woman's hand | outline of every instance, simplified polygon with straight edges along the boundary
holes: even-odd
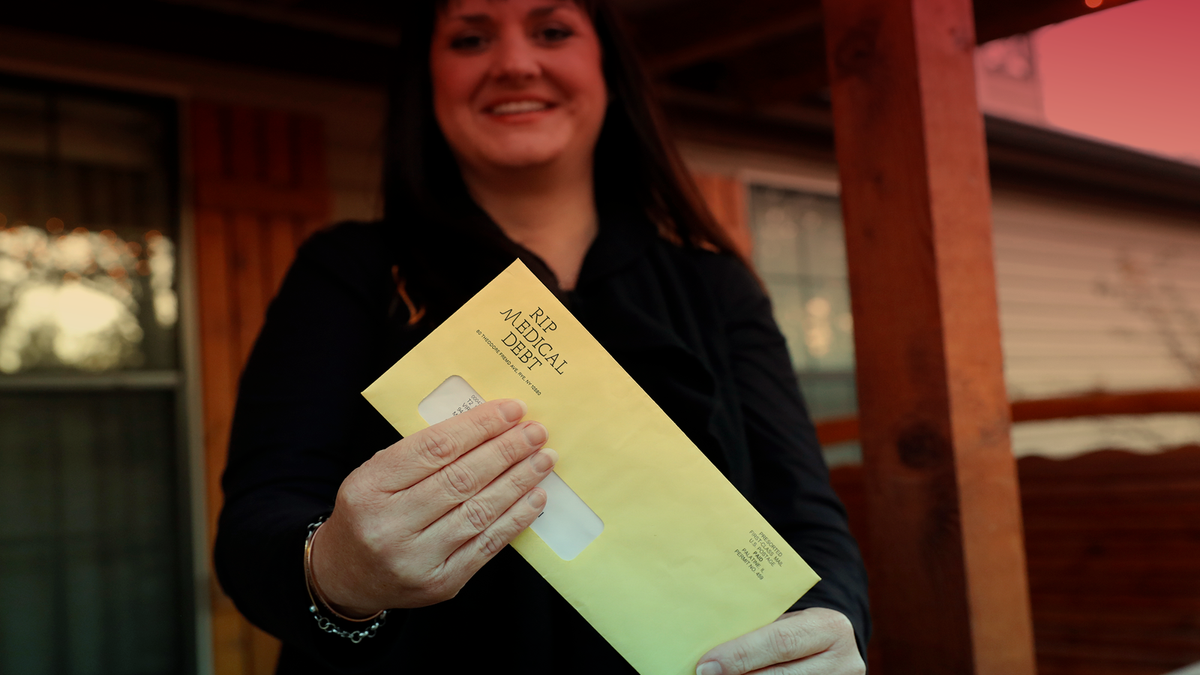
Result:
[[[698,661],[697,675],[741,675],[751,673],[755,675],[862,675],[865,671],[865,665],[858,651],[851,623],[842,613],[830,609],[812,608],[785,614],[771,624],[714,648]]]
[[[552,450],[540,450],[548,435],[543,425],[535,422],[519,423],[527,408],[518,400],[491,401],[416,433],[379,452],[344,479],[331,518],[319,528],[312,544],[312,573],[321,592],[337,612],[352,616],[369,616],[382,609],[426,606],[453,598],[472,575],[539,516],[547,500],[544,490],[534,487],[551,472],[558,455]]]

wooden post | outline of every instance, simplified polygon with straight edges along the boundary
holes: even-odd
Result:
[[[856,342],[860,413],[873,575],[871,580],[878,651],[885,674],[1030,675],[1035,672],[1028,590],[1016,474],[1009,439],[1010,417],[1003,377],[991,234],[990,197],[982,121],[976,102],[972,58],[975,43],[971,0],[823,0],[838,162],[840,170]]]

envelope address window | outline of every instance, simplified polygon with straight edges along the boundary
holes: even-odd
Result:
[[[563,560],[573,560],[598,537],[604,528],[603,520],[553,471],[538,485],[546,491],[547,499],[545,508],[530,528]],[[418,404],[418,413],[428,424],[432,425],[463,413],[485,401],[461,376],[454,375],[448,378]]]

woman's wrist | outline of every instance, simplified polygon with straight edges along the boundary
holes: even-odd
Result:
[[[322,604],[339,618],[353,622],[368,621],[379,615],[385,608],[364,606],[366,603],[355,602],[348,590],[348,577],[352,577],[343,561],[339,561],[336,530],[337,526],[331,519],[319,524],[310,538],[306,552],[306,580],[314,601]]]
[[[357,619],[345,616],[333,610],[322,596],[313,574],[312,561],[312,546],[317,532],[326,521],[323,517],[309,525],[304,548],[304,569],[306,589],[309,599],[309,611],[319,630],[332,635],[350,640],[354,644],[376,636],[379,630],[386,622],[388,612],[384,610],[363,619]]]

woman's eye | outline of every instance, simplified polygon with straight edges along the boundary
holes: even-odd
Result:
[[[450,45],[452,49],[460,51],[475,51],[484,47],[486,43],[484,36],[477,34],[463,34],[452,39]]]
[[[570,37],[575,33],[569,27],[563,26],[547,26],[540,28],[537,32],[537,36],[542,42],[553,43],[562,42]]]

